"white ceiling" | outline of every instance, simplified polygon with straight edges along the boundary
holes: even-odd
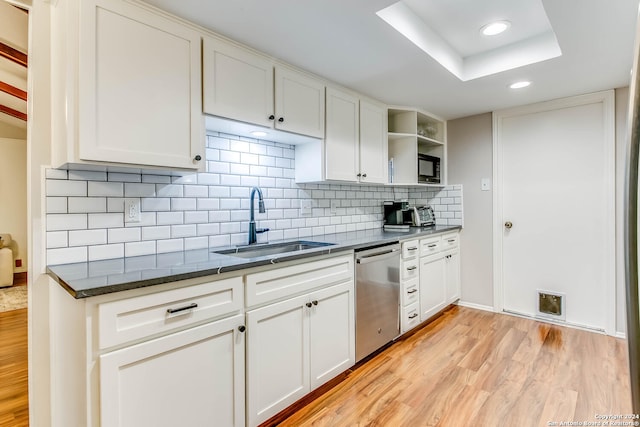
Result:
[[[145,0],[149,3],[297,66],[390,104],[414,106],[449,119],[520,105],[628,85],[632,63],[638,0],[447,0],[447,8],[434,13],[432,27],[446,34],[449,23],[476,27],[487,18],[483,5],[492,10],[497,6],[504,7],[504,14],[497,18],[512,20],[512,28],[544,10],[562,51],[562,56],[538,63],[464,82],[457,78],[376,15],[378,11],[393,4],[397,0],[180,0]],[[473,47],[461,38],[455,47],[464,55],[482,46],[482,39]],[[533,81],[530,87],[516,91],[506,88],[509,83],[524,79]],[[457,41],[456,34],[447,34],[447,38]]]

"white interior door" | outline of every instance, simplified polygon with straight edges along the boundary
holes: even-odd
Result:
[[[613,91],[611,91],[494,113],[496,189],[497,203],[495,213],[496,255],[496,308],[529,316],[538,316],[538,291],[562,295],[564,300],[563,316],[556,318],[570,323],[614,333],[615,306],[614,247],[614,163]]]

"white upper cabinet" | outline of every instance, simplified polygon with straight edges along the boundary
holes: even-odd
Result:
[[[203,105],[205,113],[225,117],[269,127],[272,126],[274,102],[273,83],[274,79],[273,64],[269,59],[223,41],[209,37],[203,37]]]
[[[54,84],[60,83],[63,88],[54,90],[54,101],[61,110],[54,118],[55,134],[53,156],[55,166],[71,163],[109,164],[188,169],[198,169],[204,157],[204,130],[201,109],[201,73],[200,34],[193,29],[145,7],[120,0],[69,0],[58,3],[53,24],[67,27],[67,38],[54,40],[62,55],[54,61]]]
[[[358,181],[359,161],[358,149],[359,135],[359,101],[357,97],[345,92],[332,88],[327,88],[326,96],[327,114],[325,146],[326,179],[330,180],[353,181]]]
[[[385,105],[361,99],[360,102],[360,143],[359,147],[360,163],[360,181],[364,182],[384,184],[388,182],[388,157],[387,128],[387,110]]]
[[[324,95],[325,87],[323,82],[303,73],[274,63],[271,59],[225,41],[210,37],[203,37],[203,81],[204,113],[317,138],[324,138]]]
[[[325,88],[324,83],[294,70],[280,66],[275,67],[275,127],[281,130],[293,132],[322,139],[325,135]]]
[[[296,182],[309,182],[338,181],[383,184],[387,184],[388,166],[387,143],[387,110],[385,105],[360,98],[355,94],[332,87],[326,87],[326,131],[325,140],[296,146]]]

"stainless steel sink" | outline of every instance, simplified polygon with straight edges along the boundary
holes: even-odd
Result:
[[[240,246],[236,248],[218,251],[212,251],[214,253],[243,258],[251,258],[288,253],[296,252],[304,250],[334,245],[333,243],[318,242],[310,241],[292,241],[294,242],[289,242],[269,244],[263,244],[244,246]]]

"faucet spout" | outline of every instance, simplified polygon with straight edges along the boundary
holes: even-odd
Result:
[[[257,229],[256,226],[255,221],[254,204],[255,194],[258,193],[258,205],[259,213],[264,213],[266,212],[264,204],[263,193],[259,187],[252,187],[250,195],[250,216],[249,229],[248,244],[255,244],[257,241],[257,234],[265,232],[269,230],[268,228],[262,229]]]

